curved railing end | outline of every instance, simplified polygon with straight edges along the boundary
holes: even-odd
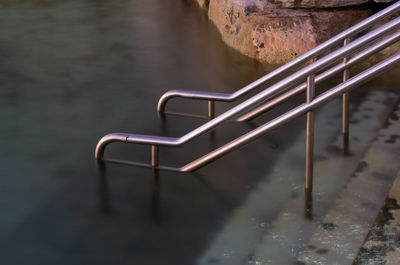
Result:
[[[119,141],[120,142],[127,142],[127,138],[129,137],[129,134],[119,133],[111,133],[104,136],[98,141],[95,152],[95,159],[100,160],[102,160],[104,156],[105,149],[107,145],[113,142]]]

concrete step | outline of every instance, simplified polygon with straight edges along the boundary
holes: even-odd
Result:
[[[356,265],[372,265],[376,264],[397,265],[400,263],[400,212],[400,171],[399,171],[386,199],[384,205],[379,212],[371,229],[368,234],[367,238],[360,249],[354,263]]]
[[[332,264],[351,265],[370,230],[380,209],[386,198],[400,167],[400,122],[397,117],[400,117],[400,103],[392,113],[385,127],[379,131],[378,136],[372,143],[358,165],[358,169],[346,186],[332,205],[308,243],[308,248],[301,252],[298,259],[301,264]],[[380,263],[369,263],[372,264],[382,264]],[[399,264],[399,260],[394,264]]]
[[[351,155],[346,156],[342,154],[341,147],[341,135],[339,135],[323,153],[316,158],[314,169],[314,196],[312,216],[304,212],[304,194],[286,204],[277,218],[272,224],[270,229],[261,242],[255,249],[252,259],[260,264],[293,264],[296,260],[298,253],[304,250],[310,245],[308,242],[316,229],[321,227],[330,229],[330,223],[323,221],[325,215],[333,202],[356,170],[360,160],[363,156],[372,140],[376,137],[378,131],[384,124],[398,96],[392,93],[378,92],[371,92],[352,115],[351,134]],[[312,249],[314,252],[323,254],[326,250],[323,248]]]
[[[268,229],[269,222],[274,219],[279,212],[283,204],[294,196],[298,196],[298,190],[301,190],[303,182],[305,143],[305,135],[303,132],[288,150],[281,152],[281,156],[277,160],[270,172],[266,173],[264,177],[249,195],[242,205],[235,210],[229,218],[219,233],[211,243],[209,247],[199,258],[197,264],[218,264],[241,265],[246,261],[248,254],[252,252]],[[321,144],[315,145],[315,153],[319,154],[326,148],[328,144],[337,133],[339,129],[336,125],[340,123],[340,101],[332,101],[317,112],[315,129],[324,132],[315,136]]]
[[[381,128],[398,96],[392,93],[378,92],[371,92],[352,115],[351,133],[352,135],[351,156],[343,156],[340,151],[341,138],[336,137],[340,128],[340,122],[341,112],[340,101],[334,101],[326,105],[316,116],[316,136],[315,153],[316,157],[315,172],[315,186],[314,219],[310,220],[304,217],[304,202],[303,191],[305,139],[305,135],[301,135],[293,146],[283,153],[274,167],[273,173],[266,176],[248,197],[246,201],[234,212],[221,231],[203,254],[198,260],[198,264],[291,264],[296,261],[297,253],[306,248],[308,240],[320,224],[323,217],[329,207],[355,170],[360,159],[380,128]]]

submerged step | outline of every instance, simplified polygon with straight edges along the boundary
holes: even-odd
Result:
[[[304,141],[306,133],[302,133],[291,147],[282,153],[275,164],[272,169],[249,195],[247,199],[234,212],[209,247],[198,260],[197,264],[217,264],[242,265],[247,259],[268,229],[269,223],[279,212],[282,204],[293,197],[297,197],[303,186],[304,159],[305,147]],[[329,103],[317,112],[315,125],[316,131],[322,132],[316,136],[318,143],[315,147],[315,154],[319,154],[327,147],[331,140],[337,133],[339,129],[336,124],[340,124],[340,101],[336,100]]]
[[[266,234],[262,241],[257,247],[254,252],[254,260],[261,262],[260,264],[292,264],[299,252],[306,247],[309,239],[317,227],[326,226],[321,220],[340,191],[346,184],[356,169],[358,162],[365,152],[368,146],[375,136],[377,132],[383,125],[392,108],[392,104],[394,103],[398,96],[392,93],[378,92],[371,92],[352,115],[352,123],[350,126],[350,130],[352,138],[350,148],[351,155],[344,156],[341,151],[342,145],[341,134],[336,139],[322,154],[317,157],[314,168],[314,193],[313,210],[311,216],[304,213],[304,198],[303,194],[297,199],[292,200],[285,205],[277,219],[273,222],[271,230]],[[320,254],[324,252],[324,248],[317,248],[312,250]]]
[[[330,117],[334,116],[340,121],[340,104],[332,102],[323,108],[316,119],[316,145],[314,220],[305,219],[304,210],[303,188],[304,168],[304,135],[288,150],[284,152],[274,167],[273,173],[260,182],[259,186],[251,193],[246,201],[238,208],[207,250],[199,260],[198,264],[270,264],[290,264],[294,262],[299,251],[305,248],[309,239],[313,232],[319,225],[322,218],[340,190],[346,183],[354,171],[355,167],[386,118],[397,96],[393,93],[377,92],[371,92],[359,107],[357,111],[352,114],[351,135],[353,135],[351,150],[352,156],[343,156],[340,151],[342,138],[338,137],[331,145],[331,139],[337,134],[339,129]]]

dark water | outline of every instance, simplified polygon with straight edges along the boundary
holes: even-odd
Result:
[[[156,186],[149,170],[108,164],[105,173],[101,174],[94,160],[94,148],[99,138],[109,132],[125,132],[145,134],[160,134],[156,105],[159,97],[167,90],[179,88],[230,93],[269,71],[268,67],[244,57],[225,46],[207,16],[189,1],[162,0],[70,1],[26,1],[2,0],[0,4],[0,220],[0,264],[195,264],[198,257],[208,246],[231,213],[267,173],[279,153],[292,143],[296,135],[304,129],[304,120],[300,119],[195,173],[189,174],[160,173],[160,181]],[[181,149],[161,149],[161,164],[178,166],[251,129],[253,124],[227,124],[211,136],[207,135]],[[150,148],[115,144],[107,151],[107,155],[145,161],[150,159]],[[205,121],[168,117],[164,134],[179,137]],[[196,113],[205,113],[206,104],[173,100],[168,108]],[[219,112],[228,106],[216,105]]]
[[[152,173],[145,169],[108,165],[106,176],[100,177],[94,159],[94,149],[98,139],[106,133],[116,131],[149,134],[159,134],[156,104],[163,91],[179,88],[225,92],[232,92],[264,73],[267,69],[227,48],[220,39],[214,27],[200,10],[187,1],[122,1],[0,1],[0,142],[2,147],[0,151],[0,264],[191,264],[207,245],[230,212],[267,170],[263,161],[282,144],[272,136],[261,147],[254,145],[246,150],[268,148],[261,158],[244,157],[239,153],[194,174],[160,173],[159,195],[152,190]],[[161,163],[182,165],[212,148],[213,143],[207,136],[181,150],[161,150]],[[115,145],[108,153],[145,161],[149,159],[149,149],[141,147]],[[166,134],[173,136],[181,135],[203,122],[171,117],[168,121]],[[204,103],[196,104],[175,100],[169,107],[200,113],[206,110]],[[236,136],[249,129],[248,125],[227,125],[220,133],[234,131]],[[234,136],[230,133],[223,138],[216,134],[214,142],[224,142]]]

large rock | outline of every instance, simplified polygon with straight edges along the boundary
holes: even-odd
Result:
[[[209,7],[209,17],[214,22],[221,33],[223,39],[227,44],[248,56],[263,62],[278,64],[287,62],[347,28],[370,15],[370,11],[366,10],[337,10],[333,11],[321,10],[307,10],[281,9],[269,1],[261,0],[211,0]]]

